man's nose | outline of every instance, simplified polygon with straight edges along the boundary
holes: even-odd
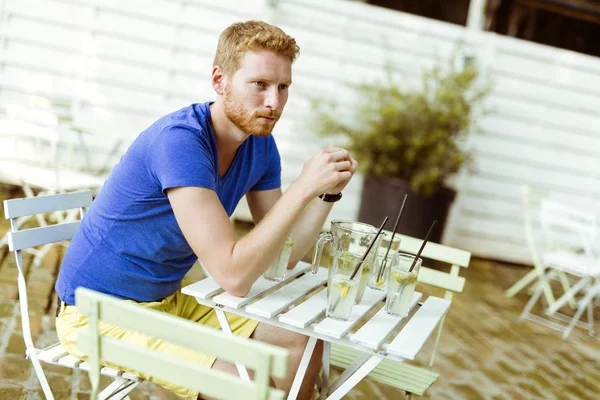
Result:
[[[281,94],[276,86],[273,88],[269,88],[269,90],[268,90],[265,98],[265,102],[264,106],[269,109],[271,109],[275,111],[279,111],[281,103]]]

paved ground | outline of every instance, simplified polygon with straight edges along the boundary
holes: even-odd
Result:
[[[527,272],[528,268],[475,259],[469,268],[463,271],[467,284],[464,293],[456,296],[447,318],[434,369],[442,375],[423,397],[436,399],[600,399],[600,340],[589,336],[584,330],[577,328],[568,342],[562,340],[559,333],[531,322],[517,323],[516,318],[527,300],[527,293],[511,299],[504,297],[504,290]],[[16,270],[13,255],[4,248],[0,251],[0,399],[42,399],[43,395],[29,361],[23,358],[24,350],[17,299]],[[57,341],[54,326],[55,297],[53,287],[64,248],[56,246],[39,268],[28,268],[27,276],[32,326],[37,346],[43,347]],[[89,383],[87,375],[66,369],[45,365],[50,382],[57,399],[89,399]],[[400,391],[365,380],[346,397],[350,399],[397,399],[404,395]],[[132,393],[132,399],[165,399],[174,397],[149,383],[145,383]],[[0,186],[0,199],[22,195],[10,188]],[[427,363],[431,347],[430,343],[418,363]],[[0,220],[0,234],[9,229],[7,221]],[[600,307],[596,307],[596,318],[600,320]],[[241,235],[248,228],[239,225]],[[201,273],[196,269],[191,272],[197,277]]]

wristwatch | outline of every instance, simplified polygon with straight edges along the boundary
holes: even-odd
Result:
[[[341,192],[337,194],[330,194],[324,193],[318,196],[321,199],[326,202],[330,202],[331,203],[339,201],[342,197],[342,193]]]

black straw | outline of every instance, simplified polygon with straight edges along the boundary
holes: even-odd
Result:
[[[383,229],[389,218],[390,217],[386,216],[382,224],[379,229],[379,230],[371,242],[368,248],[363,256],[361,260],[356,266],[350,278],[350,280],[354,279],[354,278],[363,262],[364,262],[368,254],[372,248],[378,237],[381,233]]]
[[[398,213],[397,218],[394,225],[391,238],[386,252],[384,257],[377,277],[376,282],[379,282],[383,273],[385,267],[387,262],[387,258],[392,245],[393,241],[396,231],[398,225],[406,203],[408,194],[405,194],[404,198]]]
[[[434,227],[437,223],[437,219],[436,221],[435,219],[430,227],[428,232],[417,254],[414,259],[412,264],[408,272],[410,273],[413,269],[416,264],[416,262],[419,258],[432,232]]]

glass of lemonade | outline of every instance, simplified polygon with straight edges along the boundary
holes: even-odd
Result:
[[[381,242],[386,234],[382,233],[377,239],[372,250],[367,256],[363,264],[355,302],[355,304],[359,304],[361,301],[368,283],[371,279],[378,256],[384,249],[380,249],[379,253],[375,250],[379,248]]]
[[[293,245],[292,234],[287,239],[283,247],[279,253],[276,259],[270,266],[263,274],[263,278],[273,281],[282,281],[285,277]]]
[[[385,236],[382,240],[378,254],[374,264],[373,270],[368,281],[368,286],[373,289],[381,291],[387,290],[387,281],[389,273],[389,268],[392,262],[393,257],[399,250],[401,240],[399,236],[395,236],[389,249],[389,254],[388,252],[389,240]],[[386,253],[388,253],[385,261]]]
[[[410,273],[408,272],[415,259],[415,256],[403,253],[396,253],[393,258],[389,269],[388,284],[388,289],[385,307],[386,312],[390,314],[405,317],[408,315],[411,301],[420,268],[422,261],[419,257],[416,261],[413,269]]]
[[[362,274],[363,264],[352,280],[351,277],[357,265],[361,261],[361,257],[349,252],[342,252],[334,255],[333,265],[330,267],[330,271],[328,279],[328,302],[326,312],[326,317],[345,321],[349,319],[353,304],[354,304]]]

